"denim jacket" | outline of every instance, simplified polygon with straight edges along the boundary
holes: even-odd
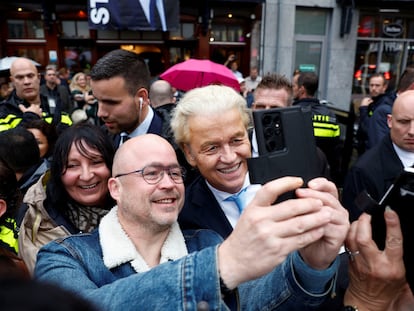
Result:
[[[35,271],[35,277],[40,280],[54,283],[84,297],[95,304],[99,310],[196,310],[200,302],[207,302],[210,310],[317,310],[319,305],[328,297],[334,286],[338,265],[338,259],[327,269],[322,271],[314,270],[307,266],[296,252],[289,255],[287,259],[270,273],[258,279],[241,284],[236,292],[236,304],[226,304],[221,295],[217,257],[217,248],[222,239],[217,233],[209,230],[191,230],[183,232],[186,246],[189,254],[181,258],[163,263],[143,273],[136,273],[129,261],[108,269],[104,262],[99,229],[90,233],[74,235],[56,240],[46,245],[39,251]]]

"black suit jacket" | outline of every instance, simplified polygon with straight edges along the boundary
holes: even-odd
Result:
[[[163,121],[160,116],[156,113],[154,111],[154,116],[147,133],[156,134],[164,137],[162,130],[163,128]],[[103,124],[103,127],[105,131],[109,136],[112,141],[113,145],[115,149],[118,149],[121,137],[120,133],[116,134],[111,134]]]
[[[108,25],[109,26],[116,29],[145,30],[162,30],[161,18],[157,8],[155,11],[155,25],[151,25],[150,20],[147,19],[142,6],[141,1],[111,1],[111,18]],[[163,3],[164,10],[163,15],[164,15],[167,29],[165,31],[172,29],[177,28],[179,24],[179,6],[177,1],[164,0]]]
[[[383,140],[374,147],[365,152],[351,168],[348,173],[344,184],[342,200],[343,205],[347,208],[350,214],[350,220],[355,221],[363,211],[355,204],[356,197],[365,190],[377,203],[382,197],[398,175],[402,172],[404,168],[402,163],[395,151],[389,133]]]
[[[199,175],[186,189],[186,194],[185,203],[183,208],[179,215],[178,221],[182,229],[210,229],[215,231],[221,235],[225,239],[231,233],[233,229],[231,225],[216,199],[211,191],[208,187],[203,177]]]

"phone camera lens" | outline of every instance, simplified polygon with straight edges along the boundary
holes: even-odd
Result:
[[[265,115],[263,118],[263,124],[264,126],[268,126],[270,125],[272,121],[272,117],[269,115]]]
[[[268,127],[264,129],[264,135],[266,139],[269,138],[271,138],[272,137],[274,132],[272,128],[270,127]]]

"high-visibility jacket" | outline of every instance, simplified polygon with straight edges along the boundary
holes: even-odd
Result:
[[[4,131],[15,127],[21,123],[21,122],[26,123],[32,120],[39,119],[37,114],[30,112],[23,113],[18,106],[21,104],[27,107],[30,105],[25,100],[21,99],[17,96],[14,90],[11,95],[0,104],[0,131]],[[60,101],[56,101],[56,106],[53,115],[51,112],[48,102],[47,97],[41,94],[40,94],[42,113],[43,111],[43,119],[47,122],[55,125],[59,130],[72,125],[72,121],[67,113],[62,111],[62,106]]]
[[[3,225],[0,226],[0,241],[7,245],[7,246],[17,254],[18,252],[18,236],[16,228],[16,223],[14,219],[8,218]]]
[[[334,138],[340,136],[340,128],[337,122],[335,114],[326,106],[320,103],[318,99],[314,98],[305,98],[295,102],[294,105],[299,105],[303,107],[310,106],[312,114],[314,131],[314,136],[318,138]]]
[[[332,177],[332,179],[336,181],[340,174],[341,166],[340,162],[341,152],[340,128],[335,115],[326,105],[320,103],[317,98],[305,98],[295,102],[294,105],[299,105],[302,107],[310,107],[311,109],[314,133],[316,144],[325,154],[329,164]]]

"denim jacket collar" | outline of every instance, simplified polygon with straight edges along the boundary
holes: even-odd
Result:
[[[119,222],[117,214],[117,207],[115,205],[107,215],[102,218],[99,228],[100,243],[102,248],[104,265],[109,269],[119,266],[125,263],[130,262],[131,265],[136,272],[144,272],[150,270],[150,268],[139,253]],[[161,255],[160,264],[169,261],[178,259],[188,254],[184,238],[177,222],[175,222],[172,226],[169,234],[161,249]]]

